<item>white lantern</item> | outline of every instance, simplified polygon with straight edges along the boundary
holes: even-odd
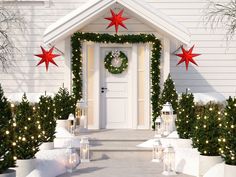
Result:
[[[153,146],[153,157],[152,162],[161,162],[163,155],[163,150],[162,145],[159,139],[158,139],[154,141]]]
[[[86,116],[87,111],[87,107],[88,107],[86,103],[82,98],[81,100],[77,101],[76,108],[76,113],[77,119],[79,119],[80,131],[83,132],[83,131],[86,132],[87,130],[87,114]]]
[[[81,162],[90,162],[90,154],[89,152],[90,150],[88,137],[82,137],[80,143],[80,156]]]
[[[80,163],[80,161],[78,153],[77,153],[75,148],[69,147],[68,149],[67,147],[66,153],[67,159],[66,164],[66,168],[68,172],[72,173],[73,172],[73,168],[74,170]]]
[[[163,134],[166,136],[170,134],[174,129],[175,122],[175,118],[174,118],[172,105],[168,102],[165,104],[164,104],[162,109],[161,112],[164,124],[163,127],[164,127]]]
[[[70,113],[72,114],[69,114],[68,121],[69,126],[68,124],[69,127],[69,130],[71,134],[74,134],[75,129],[76,125],[76,120],[74,114]]]
[[[155,137],[159,137],[158,138],[162,137],[163,129],[163,120],[161,116],[158,116],[155,121]]]
[[[172,175],[176,175],[175,168],[175,153],[174,149],[170,144],[169,146],[165,148],[164,153],[163,161],[164,169],[163,173],[162,174],[167,176]]]

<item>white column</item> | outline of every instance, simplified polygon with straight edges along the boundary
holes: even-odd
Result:
[[[130,113],[128,114],[132,116],[132,128],[135,129],[137,128],[138,120],[138,84],[138,57],[137,52],[138,54],[138,49],[137,44],[133,44],[132,47],[131,57],[132,57],[131,61],[129,61],[129,67],[130,71],[129,76],[129,83],[132,83],[132,85],[133,86],[129,87],[129,95],[131,95],[130,104],[129,109],[130,107],[129,111]]]
[[[100,127],[100,89],[101,91],[100,86],[100,47],[98,43],[95,43],[94,50],[94,127],[95,129],[99,129]]]
[[[70,37],[66,39],[65,40],[65,51],[64,60],[65,64],[64,75],[64,87],[67,88],[68,88],[69,92],[72,93],[72,69],[71,56],[72,58],[71,49],[71,41]]]
[[[164,83],[167,78],[170,72],[170,41],[169,39],[165,37],[163,41],[163,63],[164,61],[163,66],[163,81]]]
[[[146,44],[145,45],[145,66],[144,71],[145,75],[144,76],[145,80],[144,91],[144,111],[145,109],[144,116],[145,120],[144,121],[144,127],[145,129],[149,129],[150,128],[151,116],[150,108],[151,103],[150,98],[150,44],[148,43]]]

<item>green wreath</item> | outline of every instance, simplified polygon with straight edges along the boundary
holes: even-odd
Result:
[[[128,59],[126,55],[121,51],[117,52],[119,51],[111,51],[113,52],[109,52],[106,56],[104,60],[105,66],[105,67],[110,73],[115,74],[119,74],[126,70],[128,67]],[[121,62],[120,66],[117,66],[119,67],[113,65],[113,63],[112,63],[114,59],[118,59],[122,61]]]

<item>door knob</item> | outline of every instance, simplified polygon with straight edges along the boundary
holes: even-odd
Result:
[[[107,90],[107,88],[103,87],[101,89],[101,93],[104,93],[104,90]]]

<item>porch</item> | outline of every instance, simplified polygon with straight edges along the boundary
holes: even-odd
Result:
[[[127,177],[151,177],[155,176],[162,177],[163,165],[162,163],[155,163],[151,162],[152,156],[152,149],[135,147],[137,145],[143,143],[143,142],[153,138],[154,132],[150,130],[114,130],[105,129],[101,130],[91,130],[86,133],[82,133],[79,135],[80,137],[85,136],[89,137],[91,146],[91,163],[84,163],[80,164],[78,168],[71,174],[68,173],[60,176],[61,177],[66,177],[70,176],[75,177],[79,176],[82,177],[118,177],[122,176]],[[190,177],[189,175],[179,174],[178,173],[177,177]]]

